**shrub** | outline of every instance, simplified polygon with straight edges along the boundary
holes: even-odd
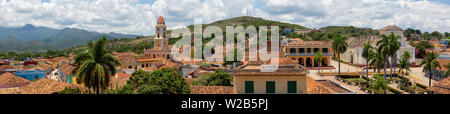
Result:
[[[85,91],[84,92],[82,91],[78,88],[65,87],[65,89],[61,91],[53,93],[54,94],[88,94],[91,92]]]

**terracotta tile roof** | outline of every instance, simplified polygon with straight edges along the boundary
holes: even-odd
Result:
[[[307,93],[310,94],[332,94],[337,93],[335,92],[331,89],[314,80],[314,79],[308,76],[306,76],[307,82]]]
[[[20,77],[14,75],[8,72],[1,75],[0,76],[0,88],[3,88],[18,87],[27,85],[30,81]]]
[[[133,52],[113,52],[113,55],[118,56],[128,55],[135,56],[139,56],[139,55]]]
[[[114,89],[117,87],[115,86],[121,87],[125,85],[126,85],[127,80],[129,80],[129,77],[118,78],[112,77],[110,79],[110,86],[108,86],[112,89]]]
[[[117,74],[117,78],[128,78],[133,75],[130,74],[122,73],[117,73],[116,76]]]
[[[356,37],[348,38],[346,41],[348,45],[348,48],[360,48],[364,47],[365,44],[369,41],[371,41],[371,45],[375,47],[377,47],[376,43],[380,40],[381,40],[381,37],[375,36],[364,36],[362,37]]]
[[[386,27],[380,30],[381,31],[404,31],[402,29],[395,25],[391,25],[391,26]]]
[[[65,89],[65,87],[68,87],[79,88],[83,90],[86,90],[87,88],[82,86],[76,85],[50,79],[44,78],[43,78],[39,80],[31,83],[24,87],[19,88],[17,95],[18,94],[51,94]]]
[[[64,64],[60,66],[60,68],[62,72],[65,76],[69,76],[72,75],[72,71],[74,68],[74,66],[68,64]]]
[[[431,87],[428,89],[439,94],[450,94],[450,77],[448,77],[444,79],[437,82]]]
[[[191,94],[233,94],[233,86],[204,86],[190,85]]]

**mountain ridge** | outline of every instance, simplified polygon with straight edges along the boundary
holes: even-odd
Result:
[[[27,24],[21,27],[0,27],[0,52],[15,51],[23,52],[28,51],[34,52],[44,50],[59,50],[73,47],[86,44],[90,40],[95,40],[105,35],[108,39],[115,38],[134,38],[139,35],[124,34],[112,32],[106,33],[102,33],[94,31],[90,31],[82,29],[74,28],[69,28],[57,29],[41,26],[36,26],[31,24]]]

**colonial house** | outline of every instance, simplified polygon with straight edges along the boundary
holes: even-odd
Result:
[[[302,66],[297,64],[295,61],[290,58],[280,58],[279,67],[273,72],[266,72],[265,69],[270,69],[274,66],[261,62],[251,62],[240,67],[236,68],[233,74],[234,76],[233,80],[234,84],[234,93],[241,94],[307,94],[306,81],[306,68]]]
[[[331,42],[329,41],[304,41],[300,39],[296,39],[294,40],[290,40],[285,46],[283,51],[285,55],[283,56],[290,58],[297,61],[295,62],[306,67],[317,67],[320,65],[315,62],[314,61],[314,57],[319,51],[323,52],[323,60],[321,65],[319,66],[325,67],[330,66],[330,62],[333,55],[333,51],[331,47]]]

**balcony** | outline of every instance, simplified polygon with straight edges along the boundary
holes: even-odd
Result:
[[[314,55],[318,52],[315,53],[311,52],[310,53],[304,52],[306,53],[286,53],[286,56],[316,56]],[[332,56],[333,54],[333,52],[323,52],[323,56]]]

